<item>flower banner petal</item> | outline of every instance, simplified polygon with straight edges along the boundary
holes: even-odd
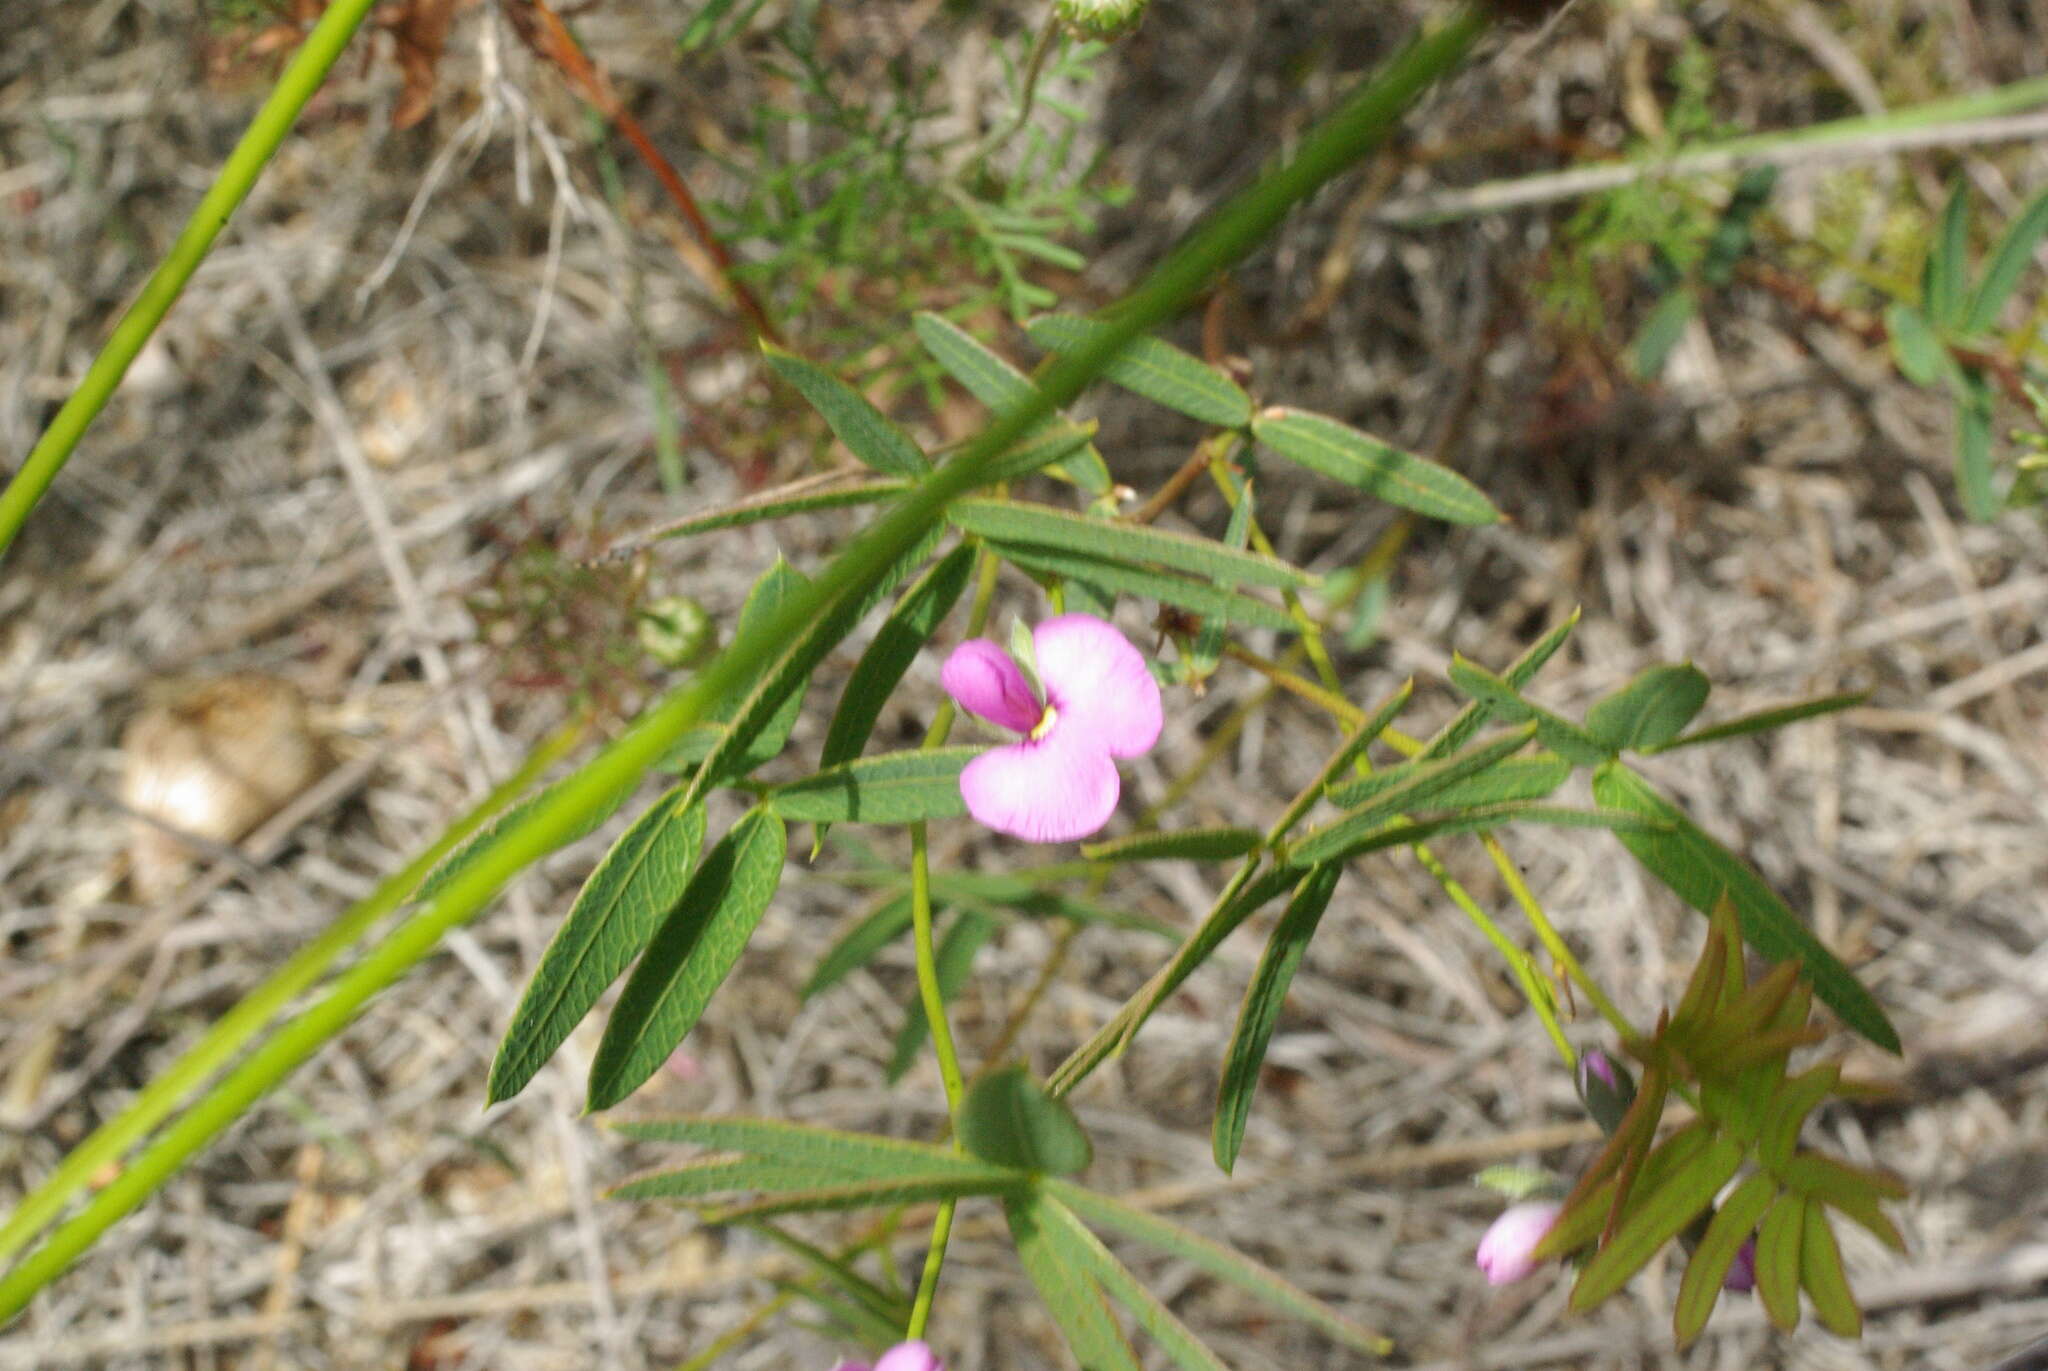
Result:
[[[1161,693],[1141,654],[1115,627],[1089,614],[1067,614],[1041,622],[1034,632],[1034,649],[1049,705],[1059,713],[1053,730],[1077,739],[1083,735],[1114,757],[1136,757],[1155,744],[1164,722]]]

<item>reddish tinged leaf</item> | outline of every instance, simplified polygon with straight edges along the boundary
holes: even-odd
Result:
[[[456,11],[465,0],[400,0],[379,13],[379,22],[391,32],[395,45],[394,56],[403,76],[404,88],[391,116],[392,129],[402,131],[420,122],[431,109],[438,67]]]
[[[1823,1207],[1809,1202],[1804,1208],[1800,1264],[1802,1282],[1823,1325],[1838,1336],[1851,1339],[1859,1337],[1862,1329],[1862,1314],[1845,1277],[1836,1240]]]
[[[1742,1248],[1778,1193],[1776,1183],[1766,1174],[1754,1173],[1742,1182],[1719,1208],[1688,1264],[1674,1309],[1674,1332],[1679,1346],[1684,1347],[1699,1334],[1716,1304],[1726,1278]]]
[[[1782,1330],[1791,1331],[1798,1323],[1804,1215],[1808,1201],[1789,1193],[1781,1197],[1765,1217],[1758,1234],[1755,1288],[1772,1322]]]

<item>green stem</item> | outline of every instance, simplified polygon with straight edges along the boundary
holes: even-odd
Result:
[[[844,548],[831,565],[752,630],[742,633],[687,685],[652,708],[628,730],[503,830],[439,895],[339,981],[329,995],[283,1028],[175,1123],[117,1179],[0,1282],[0,1323],[9,1319],[113,1223],[142,1203],[190,1158],[348,1023],[369,999],[430,953],[444,934],[474,916],[511,877],[567,840],[587,813],[634,783],[719,701],[739,687],[786,642],[841,595],[862,594],[934,524],[951,501],[984,483],[989,464],[1057,408],[1073,401],[1123,346],[1171,317],[1268,236],[1290,209],[1383,140],[1400,114],[1422,91],[1457,63],[1490,22],[1485,9],[1467,6],[1389,62],[1301,140],[1295,157],[1228,201],[1102,320],[1105,326],[1084,345],[1047,367],[1033,393],[1002,412],[959,455],[932,473]],[[369,0],[343,0],[328,11],[328,23],[366,8]],[[67,454],[104,395],[81,416],[61,451]]]
[[[540,744],[519,771],[448,828],[436,843],[350,908],[261,985],[236,1004],[176,1061],[153,1077],[128,1106],[68,1152],[56,1168],[0,1225],[0,1260],[20,1249],[105,1167],[171,1113],[184,1094],[236,1055],[263,1026],[312,986],[374,924],[400,905],[447,853],[528,788],[583,735],[585,725],[580,720]]]
[[[0,495],[0,557],[4,555],[32,511],[114,392],[128,368],[168,312],[236,210],[370,10],[376,0],[334,0],[308,34],[160,264],[124,315],[76,388]]]
[[[1583,991],[1596,1010],[1625,1041],[1638,1041],[1640,1036],[1628,1019],[1590,976],[1562,938],[1524,880],[1514,861],[1493,835],[1481,834],[1484,846],[1510,892],[1546,949],[1575,985]]]

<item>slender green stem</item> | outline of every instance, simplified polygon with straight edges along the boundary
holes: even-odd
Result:
[[[540,744],[519,771],[448,828],[434,844],[346,912],[211,1026],[180,1058],[156,1074],[127,1107],[70,1150],[54,1170],[0,1225],[0,1260],[20,1249],[105,1167],[171,1113],[183,1095],[244,1049],[253,1036],[314,984],[374,924],[403,903],[429,871],[456,846],[529,787],[582,736],[585,726],[580,720]]]
[[[1512,858],[1492,834],[1481,834],[1484,846],[1510,892],[1546,949],[1572,982],[1584,992],[1596,1010],[1625,1041],[1636,1041],[1640,1035],[1628,1019],[1590,976],[1562,938],[1529,888]]]
[[[1032,393],[1004,411],[956,457],[924,479],[842,550],[832,564],[757,626],[741,634],[688,684],[645,713],[628,730],[506,828],[432,900],[337,982],[329,995],[286,1025],[164,1132],[128,1169],[0,1281],[0,1323],[9,1319],[116,1221],[142,1203],[189,1159],[352,1020],[366,1002],[434,950],[443,935],[475,915],[511,877],[567,840],[587,813],[639,779],[683,734],[834,600],[863,593],[934,524],[951,501],[984,483],[989,464],[1058,407],[1071,402],[1125,344],[1171,317],[1268,235],[1289,210],[1382,140],[1400,114],[1424,89],[1457,63],[1490,22],[1486,9],[1467,6],[1389,62],[1302,139],[1295,157],[1222,206],[1134,290],[1087,343],[1048,366]],[[45,462],[53,473],[104,399],[85,407]],[[343,0],[330,9],[322,28],[365,10],[369,0]],[[8,489],[16,511],[0,528],[7,535],[35,502]],[[117,376],[125,358],[108,369],[108,386]]]
[[[956,1200],[949,1198],[940,1203],[934,1221],[931,1239],[905,1335],[906,1340],[921,1340],[927,1327],[939,1276],[944,1264],[957,1204]]]
[[[1493,945],[1514,973],[1530,1006],[1540,1018],[1568,1069],[1576,1065],[1576,1055],[1559,1022],[1555,1001],[1549,986],[1526,952],[1513,942],[1484,909],[1449,872],[1426,845],[1417,843],[1410,850],[1453,902]]]
[[[957,1116],[964,1084],[937,977],[926,823],[911,824],[911,902],[918,983],[946,1096],[949,1116]]]
[[[376,0],[334,0],[308,34],[160,264],[116,326],[80,383],[49,425],[0,495],[0,558],[6,552],[34,508],[210,250],[214,242],[374,4]]]

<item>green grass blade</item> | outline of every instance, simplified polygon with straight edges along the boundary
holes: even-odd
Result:
[[[705,817],[702,805],[679,807],[685,786],[667,792],[625,832],[593,870],[539,962],[495,1056],[488,1082],[488,1101],[494,1104],[516,1096],[556,1051],[614,981],[639,954],[685,892],[704,836]]]
[[[1244,996],[1224,1064],[1212,1130],[1212,1155],[1224,1173],[1234,1171],[1265,1057],[1289,987],[1343,870],[1339,865],[1311,868],[1274,930]]]
[[[694,1026],[740,956],[780,882],[786,851],[786,830],[780,817],[758,808],[745,815],[706,858],[660,926],[626,984],[606,1026],[590,1071],[589,1108],[596,1111],[616,1104],[652,1076]]]
[[[2042,239],[2048,235],[2048,189],[2035,196],[2013,220],[1993,252],[1983,275],[1969,301],[1962,324],[1964,334],[1979,336],[1995,329],[2004,306],[2015,290]]]
[[[1130,391],[1207,424],[1225,428],[1241,428],[1251,420],[1252,404],[1249,396],[1233,381],[1187,352],[1153,337],[1133,338],[1104,369],[1103,376]],[[1102,325],[1074,316],[1044,315],[1028,323],[1027,332],[1034,342],[1052,352],[1069,352],[1100,334]]]
[[[1399,507],[1455,524],[1480,525],[1498,522],[1502,514],[1479,488],[1450,468],[1395,447],[1335,419],[1305,411],[1278,407],[1266,409],[1252,423],[1258,441],[1283,457]]]

